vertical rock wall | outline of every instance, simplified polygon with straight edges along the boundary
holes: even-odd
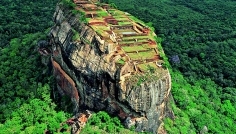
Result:
[[[66,8],[58,5],[55,12],[54,17],[55,26],[51,27],[50,38],[50,43],[52,47],[52,55],[51,57],[54,68],[54,74],[57,80],[59,86],[63,91],[65,93],[71,97],[75,104],[75,109],[79,110],[82,108],[86,108],[97,111],[104,110],[111,114],[119,116],[124,122],[127,127],[135,125],[137,131],[146,131],[156,133],[159,126],[164,115],[164,107],[170,91],[171,83],[170,75],[167,69],[161,68],[154,72],[150,72],[142,74],[138,73],[137,74],[131,73],[134,67],[128,63],[125,64],[129,65],[125,70],[125,66],[120,68],[115,62],[119,55],[114,57],[114,47],[100,37],[90,26],[86,25],[79,21],[80,15],[74,15]],[[78,31],[79,38],[73,40],[74,31]]]

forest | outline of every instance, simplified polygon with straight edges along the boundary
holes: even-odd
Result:
[[[174,119],[166,118],[164,127],[168,133],[223,133],[230,134],[236,133],[236,129],[234,125],[236,122],[236,74],[233,70],[236,64],[235,55],[236,57],[236,1],[232,0],[190,0],[118,0],[103,0],[101,1],[115,5],[119,9],[128,12],[133,15],[154,27],[157,35],[162,38],[162,46],[169,60],[172,80],[172,92],[170,105],[175,115]],[[57,0],[45,0],[42,2],[34,0],[1,0],[0,7],[0,97],[0,134],[13,133],[67,133],[68,125],[60,125],[73,115],[69,110],[65,110],[65,104],[60,103],[52,96],[54,81],[48,72],[48,68],[41,63],[41,58],[36,48],[37,40],[46,39],[48,28],[53,27],[52,17],[56,7]],[[82,133],[113,133],[117,132],[132,133],[128,130],[125,130],[118,120],[110,117],[105,112],[95,114]],[[107,122],[101,121],[102,118],[107,118]],[[64,101],[68,101],[66,97]]]

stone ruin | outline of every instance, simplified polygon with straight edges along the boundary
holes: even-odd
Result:
[[[171,78],[168,70],[162,66],[164,62],[160,55],[164,51],[157,48],[158,44],[155,40],[156,35],[152,30],[141,21],[129,14],[110,7],[106,4],[102,4],[95,0],[91,1],[87,0],[74,0],[75,8],[71,9],[66,8],[63,4],[58,3],[53,17],[55,24],[51,29],[50,34],[50,38],[48,44],[51,48],[46,52],[50,54],[51,60],[54,70],[54,75],[57,81],[58,90],[63,94],[69,95],[74,103],[75,114],[76,112],[87,109],[97,111],[103,110],[112,115],[118,116],[127,127],[135,126],[135,130],[140,132],[144,131],[157,133],[160,125],[165,114],[165,108],[171,88]],[[85,15],[78,13],[73,15],[72,10],[78,10]],[[85,21],[81,21],[81,17],[85,17]]]

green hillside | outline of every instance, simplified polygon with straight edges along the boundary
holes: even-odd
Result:
[[[50,93],[53,88],[51,87],[53,81],[51,77],[49,77],[47,68],[41,62],[41,58],[36,48],[37,40],[46,39],[46,28],[49,28],[53,24],[51,19],[55,8],[56,0],[53,1],[49,0],[42,2],[29,0],[21,1],[1,0],[0,5],[0,59],[1,63],[0,64],[0,134],[39,133],[45,133],[46,131],[51,133],[60,132],[64,132],[68,127],[67,125],[61,126],[61,123],[67,120],[71,115],[58,110],[56,112],[57,107],[50,96]]]

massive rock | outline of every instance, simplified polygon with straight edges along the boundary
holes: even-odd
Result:
[[[81,109],[88,109],[97,111],[104,110],[113,115],[119,116],[127,127],[135,125],[136,131],[146,131],[156,133],[164,115],[164,110],[171,87],[171,80],[169,72],[163,65],[163,50],[157,48],[158,44],[155,40],[155,33],[141,21],[135,18],[129,14],[112,8],[105,4],[101,4],[95,0],[91,1],[83,0],[74,0],[75,5],[67,0],[63,2],[58,3],[53,17],[55,24],[51,29],[49,45],[52,49],[46,52],[51,52],[51,61],[54,68],[54,75],[57,81],[58,88],[61,93],[69,95],[72,99],[75,105],[75,112]]]

